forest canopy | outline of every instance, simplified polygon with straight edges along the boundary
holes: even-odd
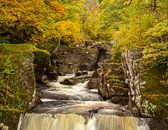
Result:
[[[142,48],[144,51],[144,58],[147,66],[157,66],[162,68],[165,73],[166,80],[164,84],[168,84],[167,76],[168,77],[167,71],[168,57],[168,0],[92,0],[94,1],[86,0],[0,0],[0,44],[13,44],[28,43],[36,45],[36,47],[42,48],[52,52],[53,48],[61,43],[67,45],[75,42],[82,43],[86,40],[103,41],[112,41],[116,43],[113,47],[113,61],[120,62],[120,58],[116,58],[124,51],[131,48]],[[161,63],[164,66],[160,66]]]

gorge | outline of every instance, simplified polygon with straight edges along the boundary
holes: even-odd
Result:
[[[43,83],[37,81],[37,92],[40,96],[38,98],[38,103],[33,106],[29,111],[20,117],[20,121],[17,130],[90,130],[162,130],[167,130],[168,126],[167,122],[163,120],[144,115],[143,114],[143,109],[141,106],[141,101],[137,102],[142,97],[140,89],[143,85],[137,75],[139,74],[134,69],[139,70],[135,67],[132,67],[133,60],[141,58],[141,50],[137,51],[127,52],[127,56],[123,57],[123,66],[110,63],[110,58],[112,53],[110,49],[109,49],[112,44],[108,43],[103,46],[99,43],[93,43],[89,46],[83,46],[83,50],[79,47],[63,47],[57,50],[51,57],[52,63],[54,67],[60,75],[53,81],[49,80],[49,77],[44,73],[40,76]],[[117,77],[122,85],[115,86],[116,81],[110,81]],[[109,79],[109,75],[113,75],[113,77]],[[127,83],[124,83],[126,79]]]
[[[168,0],[0,0],[0,130],[101,130],[168,130],[168,12]]]

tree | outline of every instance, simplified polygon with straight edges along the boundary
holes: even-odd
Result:
[[[53,38],[58,38],[56,30],[53,29],[53,24],[65,18],[65,13],[64,8],[62,4],[55,0],[47,1],[49,3],[47,3],[42,0],[32,0],[24,1],[10,0],[12,1],[1,0],[0,7],[1,16],[0,19],[0,30],[1,28],[0,37],[1,41],[9,43],[36,43],[37,45],[46,42],[51,39],[51,37],[51,36],[55,36]]]

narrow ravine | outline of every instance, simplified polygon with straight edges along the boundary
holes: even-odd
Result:
[[[137,118],[132,116],[131,112],[124,107],[122,107],[119,105],[111,103],[107,101],[102,101],[101,97],[96,89],[88,89],[87,86],[88,81],[81,82],[74,85],[65,85],[61,83],[70,78],[75,78],[74,74],[64,76],[60,76],[56,82],[49,82],[45,83],[49,86],[49,88],[41,90],[41,104],[40,104],[29,112],[25,114],[18,127],[18,130],[149,130],[149,126],[147,124],[144,119]],[[94,72],[87,72],[88,77]]]

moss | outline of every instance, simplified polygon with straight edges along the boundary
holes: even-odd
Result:
[[[48,66],[50,62],[50,53],[48,51],[39,49],[36,48],[34,51],[34,63],[39,67],[48,67]]]
[[[121,64],[117,63],[111,63],[109,64],[113,67],[110,69],[106,71],[108,71],[107,74],[107,81],[113,89],[117,90],[117,89],[121,91],[121,90],[126,91],[128,92],[128,88],[126,88],[125,80],[124,79],[124,75],[123,71],[121,67]]]
[[[34,47],[30,45],[25,44],[23,45],[16,45],[7,44],[3,45],[0,45],[0,122],[3,122],[11,127],[11,128],[16,129],[17,124],[19,116],[20,113],[27,110],[30,102],[32,98],[32,95],[34,91],[35,87],[34,73],[33,60],[33,55]]]
[[[108,78],[110,78],[110,81],[108,81],[112,84],[114,85],[112,86],[124,87],[125,85],[125,83],[123,77],[120,75],[116,76],[118,75],[112,75]]]
[[[129,91],[129,89],[128,88],[124,88],[119,86],[114,86],[116,85],[112,86],[113,89],[118,92],[123,93],[128,93]]]
[[[111,88],[112,91],[113,89],[116,93],[115,94],[121,95],[125,94],[123,95],[127,95],[129,91],[129,89],[127,85],[125,83],[123,70],[120,63],[107,63],[109,64],[104,64],[105,78],[107,81],[107,85],[108,83]]]
[[[11,130],[15,130],[18,122],[20,113],[24,112],[28,109],[29,105],[29,102],[32,100],[32,96],[34,92],[35,86],[35,78],[34,67],[34,63],[38,65],[37,66],[41,67],[48,66],[49,62],[50,56],[48,52],[40,49],[38,49],[31,45],[27,44],[1,44],[0,47],[0,122],[2,122],[5,124],[10,126]]]

